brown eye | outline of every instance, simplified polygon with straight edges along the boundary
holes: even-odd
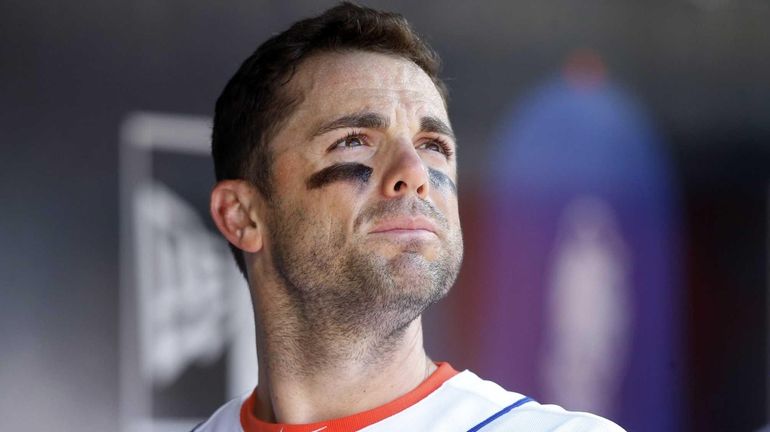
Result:
[[[332,146],[331,150],[338,149],[359,147],[365,145],[365,141],[363,137],[359,135],[350,135],[338,141]]]
[[[449,158],[452,154],[452,152],[447,144],[437,139],[433,139],[425,142],[420,147],[420,148],[440,153]]]
[[[424,147],[426,149],[443,153],[444,151],[442,146],[434,141],[429,141],[431,142],[426,143]]]

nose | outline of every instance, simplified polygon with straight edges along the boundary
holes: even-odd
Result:
[[[383,177],[383,193],[386,197],[393,198],[404,196],[414,193],[421,198],[427,198],[429,193],[429,179],[426,166],[417,151],[409,140],[400,140],[393,143],[395,147]]]

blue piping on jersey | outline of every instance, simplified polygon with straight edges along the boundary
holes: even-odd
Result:
[[[525,397],[504,408],[485,420],[468,430],[468,432],[476,432],[480,430],[487,425],[499,417],[516,408],[528,402],[533,401],[533,399],[529,397]]]

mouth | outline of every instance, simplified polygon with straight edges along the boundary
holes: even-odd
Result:
[[[368,234],[375,235],[406,236],[412,236],[429,237],[437,235],[437,230],[435,224],[425,217],[399,217],[384,220],[377,223]]]

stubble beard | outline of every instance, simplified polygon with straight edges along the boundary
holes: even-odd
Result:
[[[401,252],[391,257],[386,257],[366,248],[364,244],[352,245],[346,241],[345,227],[335,227],[331,235],[319,235],[304,212],[288,212],[277,207],[270,221],[273,265],[289,300],[283,313],[292,314],[298,328],[290,332],[299,339],[293,343],[325,354],[317,357],[333,361],[383,355],[403,334],[408,325],[420,316],[425,309],[445,296],[455,281],[462,261],[463,247],[459,227],[450,231],[435,259],[429,261],[420,252],[420,243],[404,244]],[[397,211],[386,206],[379,213]],[[412,212],[426,204],[410,206]]]

